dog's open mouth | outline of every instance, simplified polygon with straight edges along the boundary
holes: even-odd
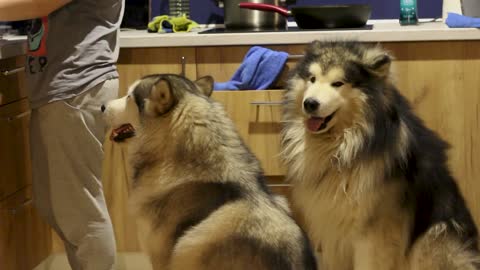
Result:
[[[306,120],[306,126],[309,131],[313,132],[317,132],[321,131],[326,128],[328,124],[334,116],[335,112],[326,117],[318,117],[312,116]]]
[[[114,141],[115,142],[122,142],[126,139],[135,136],[135,130],[132,125],[127,123],[128,124],[124,124],[117,128],[113,129],[110,136],[110,140]]]

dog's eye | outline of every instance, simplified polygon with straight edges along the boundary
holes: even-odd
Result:
[[[127,95],[127,99],[130,99],[132,97],[129,95]]]
[[[310,81],[311,83],[315,83],[316,79],[315,75],[314,77],[313,75],[311,78],[310,76]]]
[[[334,87],[339,87],[343,85],[344,85],[344,83],[340,81],[336,81],[338,82],[334,82],[330,85]]]

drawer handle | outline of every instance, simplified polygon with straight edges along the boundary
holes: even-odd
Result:
[[[300,59],[304,57],[305,56],[300,54],[298,55],[289,55],[287,58],[287,59],[292,60],[296,60]]]
[[[283,105],[283,101],[254,101],[249,103],[252,105],[261,106],[276,106]]]
[[[270,187],[285,187],[290,188],[293,186],[290,184],[267,184],[269,188]]]
[[[3,121],[9,122],[9,123],[22,118],[27,116],[30,115],[31,111],[25,111],[25,112],[12,116],[11,116],[0,118],[0,120],[5,120]]]
[[[20,67],[18,68],[17,68],[10,70],[1,71],[1,73],[3,76],[7,76],[15,74],[20,72],[25,71],[25,67]]]
[[[181,56],[181,76],[185,77],[186,73],[186,58],[185,56]]]
[[[31,199],[27,199],[20,205],[14,208],[11,208],[7,209],[10,214],[14,215],[19,211],[23,210],[26,207],[32,204],[33,202],[33,200]]]

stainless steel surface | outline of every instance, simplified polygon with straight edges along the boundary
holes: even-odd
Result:
[[[186,71],[186,58],[187,57],[183,56],[181,58],[181,75],[185,77]]]
[[[19,56],[25,54],[27,50],[26,38],[26,36],[24,40],[10,40],[0,39],[0,59],[2,59]],[[0,69],[2,68],[0,65]]]
[[[245,29],[285,29],[287,26],[287,22],[286,18],[279,14],[272,12],[254,10],[242,9],[238,7],[239,2],[244,2],[247,0],[222,0],[224,8],[224,24],[227,29],[236,29],[240,28]],[[250,0],[247,2],[257,3],[261,3],[277,5],[284,5],[286,0]]]
[[[19,67],[14,69],[8,70],[0,71],[0,74],[4,76],[7,76],[21,72],[23,72],[25,69],[25,67]]]
[[[300,54],[298,55],[289,55],[287,58],[290,60],[295,60],[300,59],[304,57],[305,56]]]
[[[278,106],[283,104],[283,101],[254,101],[249,103],[252,105],[261,106]]]
[[[471,17],[480,17],[480,0],[461,0],[461,6],[463,15]]]

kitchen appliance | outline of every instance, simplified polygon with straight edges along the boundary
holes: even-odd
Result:
[[[461,0],[461,7],[463,15],[471,17],[480,17],[480,0]]]
[[[256,10],[240,9],[239,4],[246,0],[215,0],[219,6],[224,8],[224,24],[227,29],[250,29],[254,30],[277,29],[286,29],[287,25],[287,21],[285,17],[276,13]],[[297,0],[250,0],[251,3],[269,4],[273,5],[284,6],[295,3]]]
[[[243,3],[239,3],[239,7],[243,8],[268,11],[274,12],[280,14],[285,17],[293,16],[298,27],[305,29],[338,28],[352,28],[365,26],[371,14],[371,7],[367,4],[332,5],[306,6],[298,6],[292,7],[291,11],[283,7],[269,4],[259,3],[241,2]]]
[[[147,29],[147,26],[150,19],[150,0],[125,0],[124,14],[121,25],[121,28],[125,28],[142,30]]]
[[[347,28],[334,28],[312,29],[302,29],[298,27],[289,27],[285,29],[279,29],[275,30],[269,29],[236,29],[216,28],[208,29],[200,32],[197,34],[215,34],[238,33],[257,33],[278,32],[282,32],[286,33],[291,32],[306,32],[311,31],[309,32],[326,31],[346,31],[369,30],[373,30],[373,25],[368,24],[361,27]]]

